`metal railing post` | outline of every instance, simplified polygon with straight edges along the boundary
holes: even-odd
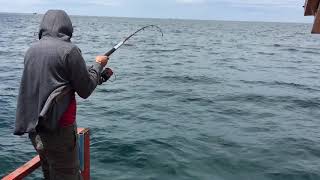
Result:
[[[90,132],[88,128],[78,128],[79,140],[79,156],[81,173],[83,177],[83,180],[90,180]],[[2,178],[2,180],[21,180],[26,177],[30,174],[35,170],[41,166],[39,155],[38,155],[8,175]]]

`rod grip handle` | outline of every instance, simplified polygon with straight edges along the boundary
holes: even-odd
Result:
[[[114,49],[113,47],[112,49],[108,51],[108,52],[103,55],[107,56],[110,56],[112,53],[116,51],[115,47]]]

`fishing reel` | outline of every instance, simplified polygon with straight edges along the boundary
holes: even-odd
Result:
[[[105,82],[108,81],[113,74],[113,73],[112,69],[108,68],[105,68],[101,73],[100,85],[101,84]]]

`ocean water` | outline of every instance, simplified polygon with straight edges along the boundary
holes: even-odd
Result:
[[[143,25],[156,24],[164,30],[164,38],[155,31],[147,30],[141,33],[112,55],[109,65],[116,73],[116,80],[99,86],[88,100],[83,100],[77,97],[78,105],[77,120],[79,127],[88,127],[91,131],[91,179],[134,180],[298,180],[320,180],[320,36],[310,34],[311,24],[248,22],[238,22],[148,19],[74,16],[72,20],[75,27],[73,42],[79,46],[88,64],[92,64],[96,55],[104,53],[124,37]],[[35,152],[26,136],[19,137],[12,135],[19,84],[23,68],[23,56],[29,45],[37,40],[37,31],[42,15],[10,14],[0,14],[0,177],[4,176],[34,156]],[[40,179],[41,173],[38,169],[29,179]]]

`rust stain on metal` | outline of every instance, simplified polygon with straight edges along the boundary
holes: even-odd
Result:
[[[319,2],[320,0],[306,0],[305,2],[304,9],[305,7],[305,11],[304,15],[307,16],[314,16],[316,14],[319,4]]]

